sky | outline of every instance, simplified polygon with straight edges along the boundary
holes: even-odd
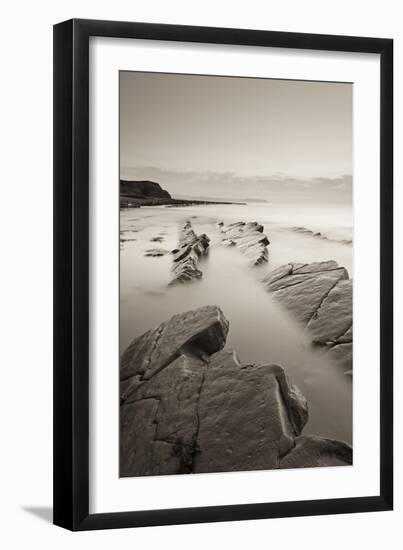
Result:
[[[311,196],[318,201],[324,200],[351,201],[352,169],[352,85],[347,83],[333,83],[150,73],[120,72],[120,149],[121,179],[151,179],[158,182],[174,196],[267,199],[299,200]]]

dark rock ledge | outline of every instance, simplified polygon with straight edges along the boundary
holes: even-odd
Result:
[[[210,240],[206,234],[196,235],[192,228],[191,224],[188,220],[180,232],[179,239],[179,247],[172,251],[173,257],[173,269],[174,277],[169,284],[172,285],[202,278],[202,273],[197,267],[200,256],[206,255],[208,252]]]
[[[241,365],[233,351],[224,350],[229,325],[221,310],[215,306],[207,306],[177,315],[134,340],[121,358],[120,457],[120,476],[135,476],[308,467],[352,464],[352,448],[345,443],[320,437],[300,435],[308,419],[307,402],[300,392],[288,379],[280,365]]]
[[[352,371],[352,282],[346,269],[332,260],[320,262],[308,264],[291,263],[282,266],[267,275],[263,280],[266,289],[283,305],[292,312],[298,321],[305,326],[314,345],[322,347],[326,350],[330,357],[340,363],[347,372]]]
[[[160,257],[170,253],[170,251],[162,248],[156,248],[154,249],[149,249],[145,251],[144,256],[147,257]]]
[[[263,233],[264,227],[256,222],[238,222],[226,225],[222,221],[218,225],[222,238],[221,243],[227,246],[236,246],[246,257],[252,266],[259,265],[268,261],[269,254],[267,247],[270,243],[268,237]]]
[[[148,180],[120,180],[120,208],[139,208],[143,206],[187,206],[196,205],[237,204],[246,204],[244,203],[234,203],[218,201],[201,200],[193,199],[174,199],[167,190],[163,189],[159,183]]]

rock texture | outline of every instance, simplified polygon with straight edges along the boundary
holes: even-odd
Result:
[[[164,190],[159,183],[148,180],[120,180],[120,195],[134,199],[159,198],[164,198],[168,199],[172,198],[168,191]]]
[[[222,235],[222,244],[229,246],[236,246],[246,257],[249,261],[250,265],[255,266],[267,262],[269,255],[267,247],[270,243],[268,237],[263,233],[264,227],[256,222],[238,222],[226,225],[222,222],[219,222],[218,227]]]
[[[308,229],[302,226],[295,226],[290,228],[291,231],[308,236],[314,237],[319,239],[324,240],[331,242],[338,242],[347,245],[351,245],[353,240],[349,239],[333,239],[328,237],[320,232],[316,232]]]
[[[170,253],[170,251],[162,248],[156,248],[154,249],[150,249],[146,250],[144,256],[147,257],[160,257]]]
[[[229,471],[352,464],[352,451],[350,446],[342,442],[301,434],[308,417],[308,407],[305,399],[299,391],[287,378],[282,368],[276,365],[241,365],[233,351],[224,350],[229,325],[221,310],[215,306],[208,306],[177,315],[134,340],[121,358],[120,459],[120,476],[131,476]]]
[[[290,263],[282,266],[267,275],[263,280],[266,289],[271,292],[277,300],[293,313],[297,320],[305,326],[311,337],[313,344],[324,348],[331,358],[342,364],[346,371],[351,371],[352,367],[352,282],[346,269],[340,266],[333,260],[307,264]]]
[[[202,273],[198,268],[198,263],[200,256],[206,255],[208,252],[210,240],[206,234],[196,235],[192,228],[191,223],[187,221],[180,232],[179,239],[179,247],[172,251],[173,257],[173,269],[174,277],[169,284],[172,285],[202,278]]]

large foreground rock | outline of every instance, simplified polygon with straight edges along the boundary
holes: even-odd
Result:
[[[331,358],[342,364],[346,371],[351,371],[352,367],[352,281],[349,277],[346,269],[340,266],[333,260],[306,264],[291,263],[282,266],[267,275],[263,280],[266,289],[271,292],[278,301],[294,314],[295,318],[306,327],[313,344],[324,348]]]
[[[208,252],[210,240],[206,234],[197,235],[192,228],[191,224],[188,220],[180,231],[179,240],[179,247],[172,251],[173,257],[173,269],[174,277],[169,284],[172,285],[202,278],[202,273],[198,268],[198,263],[200,256],[206,255]]]
[[[185,354],[202,359],[218,351],[224,347],[229,325],[222,312],[218,307],[208,306],[173,316],[170,320],[136,338],[128,347],[121,358],[120,367],[121,393],[121,399],[126,400],[137,387],[138,383],[150,379],[180,356]]]
[[[352,448],[343,442],[312,436],[300,436],[308,418],[308,405],[301,393],[288,379],[280,365],[241,365],[234,352],[223,349],[228,331],[228,323],[220,309],[215,306],[206,306],[174,317],[138,338],[128,347],[121,360],[120,461],[120,476],[133,476],[248,470],[352,464]]]
[[[256,222],[238,222],[226,225],[222,221],[218,225],[222,238],[222,244],[229,246],[236,246],[249,261],[251,266],[259,265],[268,261],[269,254],[267,247],[270,243],[268,237],[263,233],[264,227]]]

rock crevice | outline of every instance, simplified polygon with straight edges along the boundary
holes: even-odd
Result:
[[[205,256],[208,252],[210,239],[206,234],[196,235],[189,221],[187,221],[181,230],[179,236],[179,244],[178,248],[172,251],[173,257],[173,272],[174,276],[169,285],[172,285],[200,279],[202,276],[202,271],[198,269],[198,264],[200,256]]]
[[[342,364],[346,371],[351,372],[352,365],[352,282],[346,269],[332,260],[307,264],[290,263],[282,266],[270,273],[262,280],[266,289],[273,294],[274,298],[293,314],[297,320],[305,327],[313,344],[323,348],[331,358]],[[338,347],[343,344],[342,348]]]

